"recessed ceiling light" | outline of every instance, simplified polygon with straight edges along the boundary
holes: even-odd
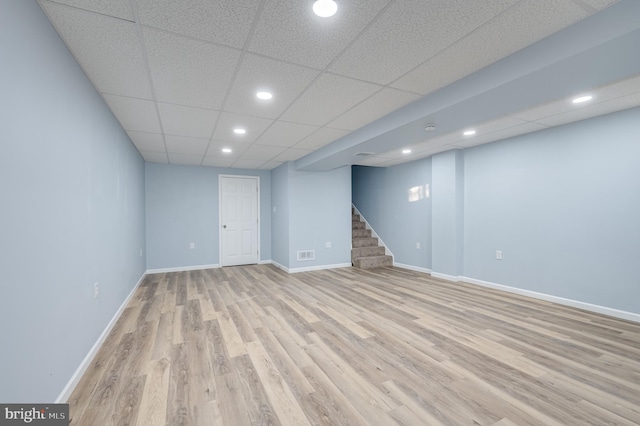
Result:
[[[436,130],[436,126],[434,125],[426,125],[424,129],[424,130],[428,132],[432,132]]]
[[[334,15],[337,11],[337,3],[333,0],[316,0],[313,5],[313,10],[316,15],[320,17],[330,17]]]
[[[256,97],[259,99],[264,100],[268,100],[272,99],[273,96],[272,93],[264,91],[261,91],[256,93]]]
[[[246,129],[242,128],[234,128],[233,131],[236,135],[237,134],[241,135],[246,134]]]
[[[223,148],[222,151],[224,153],[230,153],[233,151],[229,148]]]
[[[411,149],[403,149],[402,152],[404,154],[410,154],[412,152]]]
[[[585,102],[589,101],[594,97],[591,95],[585,95],[573,99],[572,102],[576,104]]]
[[[467,130],[466,132],[465,130],[463,134],[466,136],[471,136],[476,134],[476,130]]]

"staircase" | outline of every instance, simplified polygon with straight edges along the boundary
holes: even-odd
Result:
[[[385,247],[378,245],[378,238],[372,237],[370,229],[366,229],[365,222],[361,220],[361,216],[352,208],[352,245],[351,258],[353,266],[362,269],[372,269],[381,267],[392,266],[393,262],[391,256],[385,254]]]

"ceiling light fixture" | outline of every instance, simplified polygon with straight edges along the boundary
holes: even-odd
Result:
[[[403,149],[402,152],[404,154],[410,154],[412,152],[411,149]]]
[[[243,128],[234,128],[233,132],[236,134],[241,135],[246,134],[246,130]]]
[[[471,136],[476,134],[476,130],[467,130],[466,132],[465,130],[463,134],[466,136]]]
[[[273,96],[272,93],[264,91],[261,91],[256,93],[256,97],[259,99],[264,100],[268,100],[272,99]]]
[[[229,148],[223,148],[222,151],[224,153],[230,153],[233,151]]]
[[[313,10],[316,15],[320,17],[330,17],[334,15],[337,11],[338,6],[334,0],[316,0],[313,5]]]
[[[573,99],[572,102],[575,104],[586,102],[591,100],[594,97],[591,95],[585,95]]]
[[[432,132],[436,130],[436,126],[431,124],[425,126],[424,130],[428,132]]]

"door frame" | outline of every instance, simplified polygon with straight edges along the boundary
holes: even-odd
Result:
[[[257,221],[257,234],[256,238],[257,250],[257,262],[259,265],[261,260],[260,239],[261,230],[260,209],[261,192],[260,189],[260,176],[259,176],[224,174],[218,174],[218,203],[219,209],[218,213],[219,217],[218,224],[219,255],[218,264],[222,267],[224,266],[222,262],[223,255],[222,220],[222,182],[223,178],[238,178],[255,180],[257,185],[256,199]]]

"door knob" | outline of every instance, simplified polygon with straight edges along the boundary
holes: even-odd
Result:
[[[227,226],[225,225],[223,225],[223,227],[225,230]]]

